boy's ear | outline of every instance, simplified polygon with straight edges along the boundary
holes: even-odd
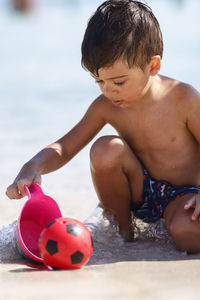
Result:
[[[150,75],[153,76],[157,75],[157,74],[159,71],[161,67],[161,59],[160,55],[156,55],[152,57],[149,64],[150,68]]]

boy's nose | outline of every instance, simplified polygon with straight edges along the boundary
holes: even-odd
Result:
[[[109,96],[115,94],[117,94],[117,89],[116,88],[105,84],[103,88],[103,93],[105,96]]]

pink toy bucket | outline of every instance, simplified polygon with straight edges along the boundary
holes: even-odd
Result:
[[[28,199],[24,206],[22,210],[17,224],[16,231],[16,241],[17,247],[21,255],[30,260],[34,262],[44,262],[40,255],[38,245],[38,241],[42,230],[52,221],[57,218],[62,217],[61,212],[55,200],[48,196],[44,194],[39,184],[33,183],[29,188],[25,185],[25,191],[28,197]]]

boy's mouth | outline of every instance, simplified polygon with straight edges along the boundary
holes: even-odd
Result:
[[[116,106],[119,106],[123,104],[123,100],[112,100],[112,104]]]

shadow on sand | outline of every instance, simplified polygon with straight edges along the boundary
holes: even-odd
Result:
[[[120,262],[142,262],[146,261],[151,262],[155,261],[160,262],[178,261],[199,260],[200,258],[200,254],[188,254],[185,252],[181,252],[176,249],[172,241],[167,243],[166,242],[153,239],[149,240],[148,239],[144,240],[139,240],[135,242],[129,243],[125,243],[117,248],[115,244],[114,248],[109,247],[109,250],[107,246],[97,243],[94,246],[94,251],[92,256],[86,266],[95,266],[112,264]],[[43,264],[36,264],[28,261],[22,258],[13,261],[9,260],[5,260],[0,263],[4,264],[17,265],[25,266],[21,268],[15,268],[8,271],[12,273],[29,272],[34,272],[49,271]],[[75,272],[79,269],[74,270],[67,270]],[[109,242],[112,244],[112,241]]]

